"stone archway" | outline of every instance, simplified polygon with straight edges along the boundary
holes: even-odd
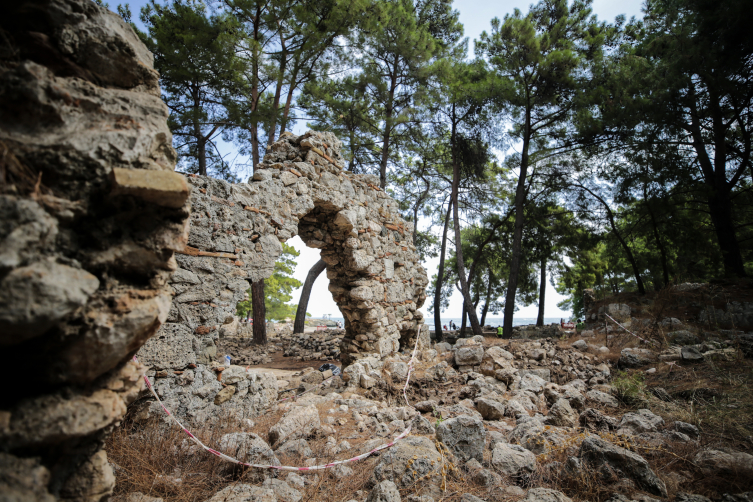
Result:
[[[167,322],[139,353],[145,363],[156,369],[179,369],[189,364],[206,363],[215,356],[214,341],[232,318],[236,303],[243,298],[249,282],[269,277],[281,252],[280,242],[299,234],[306,245],[320,249],[330,283],[329,289],[345,320],[346,335],[341,348],[343,363],[349,364],[361,356],[386,357],[396,352],[402,344],[412,343],[424,326],[420,308],[424,301],[428,279],[411,242],[412,226],[400,217],[396,202],[378,188],[376,176],[356,175],[342,170],[341,144],[334,134],[310,131],[301,136],[286,134],[271,146],[249,183],[233,184],[206,177],[190,176],[192,212],[187,250],[177,257],[179,268],[170,280],[176,293]]]

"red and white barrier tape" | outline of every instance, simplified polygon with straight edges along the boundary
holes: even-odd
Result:
[[[633,336],[639,339],[645,343],[648,344],[652,344],[653,342],[649,340],[645,339],[641,337],[629,330],[613,318],[607,314],[603,314],[624,330]]]
[[[283,466],[278,466],[262,464],[252,464],[241,461],[206,446],[181,423],[166,407],[159,398],[147,376],[144,376],[145,383],[157,401],[165,412],[189,437],[196,444],[208,452],[226,461],[248,467],[277,470],[290,471],[308,471],[328,469],[339,465],[362,460],[381,450],[392,447],[400,440],[406,437],[410,432],[412,428],[411,422],[408,427],[390,442],[379,446],[363,454],[348,459],[335,461],[325,464],[307,467]],[[409,369],[405,386],[403,390],[404,397],[409,407],[414,408],[407,400],[406,391],[410,379],[412,368],[412,364],[415,358],[418,341],[418,335],[411,359],[409,362]],[[328,379],[316,386],[294,397],[302,395],[324,384]],[[278,403],[292,398],[286,398],[275,403]],[[138,362],[134,355],[134,361]]]

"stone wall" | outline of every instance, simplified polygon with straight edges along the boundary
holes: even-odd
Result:
[[[412,226],[400,217],[397,203],[377,187],[378,179],[371,175],[355,175],[342,170],[341,143],[333,134],[309,131],[300,137],[287,133],[271,146],[249,183],[234,184],[202,176],[190,176],[192,213],[187,249],[176,258],[179,267],[170,280],[176,294],[166,323],[139,353],[140,360],[155,369],[181,370],[192,364],[206,364],[216,356],[215,340],[232,321],[236,305],[250,286],[249,282],[269,277],[282,251],[281,243],[298,234],[308,246],[320,249],[322,258],[326,263],[330,290],[345,319],[346,334],[341,348],[344,365],[364,356],[388,357],[406,343],[411,347],[417,333],[425,328],[419,307],[423,304],[428,279],[412,243]]]
[[[172,297],[167,278],[178,267],[173,254],[186,244],[189,188],[182,176],[173,172],[176,157],[152,57],[129,27],[118,16],[88,0],[29,0],[6,4],[0,17],[0,238],[0,345],[2,349],[0,408],[0,493],[12,500],[100,500],[111,492],[115,480],[102,447],[104,436],[123,416],[127,406],[142,389],[144,367],[131,361],[131,357],[168,317]]]

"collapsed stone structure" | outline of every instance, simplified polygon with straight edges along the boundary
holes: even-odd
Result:
[[[173,252],[185,248],[190,189],[182,176],[173,172],[176,157],[151,55],[120,17],[88,0],[31,0],[5,5],[0,21],[3,33],[0,44],[0,303],[0,342],[4,358],[0,373],[4,384],[0,399],[0,493],[15,500],[100,500],[111,492],[115,478],[102,448],[104,435],[125,415],[126,407],[142,389],[144,367],[130,360],[132,355],[166,320],[172,303],[168,279],[177,266]]]
[[[321,249],[321,257],[327,264],[329,288],[345,319],[346,334],[342,344],[342,360],[345,365],[365,356],[388,357],[402,346],[411,345],[421,330],[428,330],[418,309],[423,304],[428,279],[412,243],[412,226],[401,218],[396,202],[377,186],[378,180],[374,175],[355,175],[342,170],[341,143],[333,134],[309,131],[300,137],[287,133],[271,147],[249,182],[238,184],[200,176],[190,176],[192,213],[187,249],[176,257],[179,267],[170,280],[176,292],[167,322],[140,352],[140,358],[153,369],[181,370],[191,364],[208,364],[216,355],[216,337],[232,322],[236,304],[242,299],[251,282],[269,277],[282,250],[281,243],[298,234],[308,246]]]

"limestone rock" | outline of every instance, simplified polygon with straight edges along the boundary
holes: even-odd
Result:
[[[572,500],[563,493],[559,491],[545,488],[534,488],[529,490],[522,502],[572,502]]]
[[[12,271],[0,281],[0,304],[4,305],[0,313],[0,343],[7,345],[19,343],[27,339],[41,335],[61,319],[86,303],[99,286],[99,280],[87,271],[45,260]]]
[[[263,482],[262,487],[273,491],[276,497],[278,502],[300,502],[302,495],[298,490],[290,486],[287,482],[273,478],[268,478]]]
[[[273,445],[281,444],[290,438],[296,437],[306,436],[310,434],[316,429],[321,426],[318,410],[314,405],[296,407],[285,413],[278,423],[273,426],[269,432],[269,439]]]
[[[497,443],[492,452],[492,466],[504,475],[512,477],[516,477],[531,474],[535,468],[536,459],[534,454],[521,446],[503,443]]]
[[[482,361],[484,353],[484,348],[480,345],[467,345],[458,349],[455,353],[455,364],[458,366],[472,366],[479,365]]]
[[[651,469],[645,459],[639,455],[623,448],[614,445],[596,436],[592,436],[585,439],[581,445],[578,456],[585,462],[597,469],[603,471],[604,476],[611,477],[613,472],[632,480],[642,489],[652,494],[667,497],[666,486]]]
[[[568,400],[561,398],[555,402],[555,403],[550,409],[547,418],[547,422],[557,426],[566,427],[576,427],[578,420],[578,415],[572,408]]]
[[[278,502],[275,494],[272,489],[246,484],[233,484],[216,493],[209,499],[205,502]]]
[[[700,451],[694,458],[694,463],[698,465],[703,473],[708,476],[737,476],[750,478],[753,477],[753,456],[747,453],[731,450],[716,450],[710,449]]]
[[[1,499],[9,501],[53,502],[57,499],[47,492],[47,488],[50,478],[50,474],[46,467],[39,464],[39,459],[22,459],[0,451],[0,495]]]
[[[153,170],[113,168],[112,173],[112,190],[111,195],[115,196],[125,194],[134,196],[151,203],[172,208],[181,208],[189,197],[189,188],[183,176],[173,172]]]
[[[633,348],[626,348],[621,351],[622,352],[618,361],[618,366],[622,368],[638,368],[655,362],[657,359],[656,355],[649,349]]]
[[[619,407],[619,401],[615,397],[600,391],[596,390],[592,390],[586,393],[586,397],[591,400],[603,405],[610,407],[617,408]]]
[[[483,452],[485,444],[486,434],[482,421],[473,417],[465,415],[443,421],[436,429],[437,439],[441,442],[446,445],[449,450],[462,461],[466,461],[473,458],[479,461],[483,459]]]
[[[438,495],[440,491],[442,458],[433,441],[428,438],[419,436],[408,436],[383,453],[373,471],[370,482],[375,484],[385,480],[393,481],[398,488],[413,487],[417,479],[422,479],[421,485],[417,487],[419,492],[429,495]]]
[[[647,409],[641,409],[636,412],[625,413],[619,423],[617,433],[627,435],[635,435],[647,432],[653,432],[657,431],[659,427],[664,425],[664,420]]]
[[[401,502],[401,498],[399,492],[395,483],[389,480],[385,480],[377,484],[370,492],[366,502]]]
[[[481,414],[484,420],[501,420],[505,415],[505,408],[504,404],[494,400],[486,398],[479,398],[475,400],[476,407]]]

